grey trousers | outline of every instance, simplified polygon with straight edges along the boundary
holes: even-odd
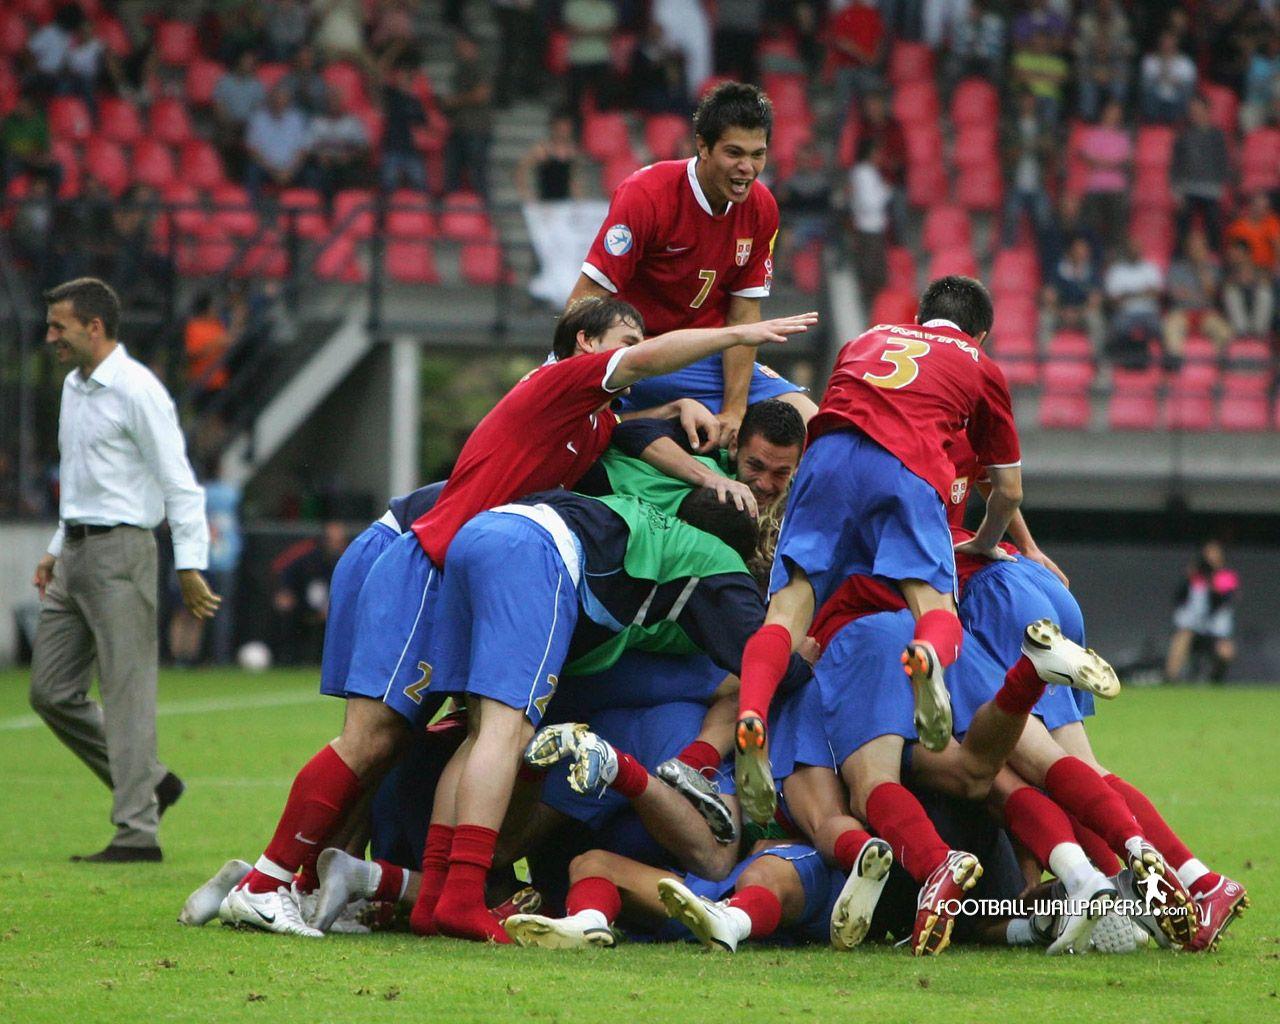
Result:
[[[156,612],[157,561],[155,539],[148,530],[124,526],[99,535],[66,542],[41,609],[34,650],[29,703],[59,738],[114,792],[111,819],[117,829],[112,844],[133,847],[156,846],[159,817],[155,789],[168,770],[157,761],[156,711],[158,658]],[[101,704],[87,698],[96,661]]]

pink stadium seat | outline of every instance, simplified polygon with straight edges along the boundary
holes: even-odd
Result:
[[[924,249],[929,252],[936,252],[944,248],[969,247],[972,241],[972,229],[969,214],[963,207],[942,203],[930,207],[925,216],[922,238]]]
[[[179,166],[182,179],[200,189],[212,189],[223,183],[226,179],[220,155],[209,141],[194,137],[182,147],[179,154]]]
[[[226,183],[213,189],[210,198],[214,209],[213,218],[223,232],[231,237],[248,237],[256,234],[260,227],[258,215],[245,189],[238,185]]]
[[[963,128],[957,133],[953,150],[953,162],[957,168],[963,168],[990,164],[999,166],[998,134],[996,124],[970,125]]]
[[[1177,202],[1170,184],[1168,169],[1153,167],[1138,167],[1132,193],[1134,209],[1155,209],[1170,212]]]
[[[918,303],[913,289],[901,290],[886,286],[874,299],[870,317],[872,324],[901,324],[914,322]]]
[[[923,123],[904,126],[904,137],[907,153],[908,170],[926,164],[943,169],[943,141],[941,133],[936,123]]]
[[[211,276],[224,273],[230,266],[236,255],[236,245],[225,237],[211,236],[210,237],[190,238],[179,245],[177,251],[178,271],[185,276]]]
[[[1241,364],[1262,367],[1269,366],[1272,359],[1270,345],[1265,341],[1254,338],[1240,338],[1230,342],[1226,350],[1226,359],[1229,364]]]
[[[630,153],[631,147],[629,131],[625,115],[619,112],[595,113],[584,122],[582,133],[583,145],[586,152],[595,159],[604,163],[624,153]]]
[[[958,84],[951,98],[950,110],[952,121],[959,130],[970,125],[995,127],[999,121],[999,95],[995,87],[984,78],[967,78]]]
[[[764,91],[768,94],[775,108],[775,127],[787,120],[808,122],[812,120],[812,113],[809,107],[807,93],[807,82],[804,75],[791,73],[770,73],[764,75],[761,84]]]
[[[375,217],[372,192],[365,189],[348,189],[337,193],[334,200],[332,218],[334,230],[351,239],[366,239],[372,235],[375,223]]]
[[[163,194],[166,203],[176,207],[172,213],[173,225],[179,235],[197,235],[220,234],[204,208],[198,191],[193,185],[177,180],[165,188]]]
[[[464,245],[461,252],[459,265],[463,280],[472,285],[485,286],[492,286],[505,283],[508,277],[502,254],[501,246],[492,242],[477,242]]]
[[[160,98],[152,104],[149,114],[149,124],[151,136],[169,145],[177,147],[182,146],[194,136],[185,104],[179,100],[171,98]]]
[[[185,91],[188,101],[198,107],[210,106],[213,101],[213,95],[218,82],[227,71],[219,62],[200,56],[188,64],[185,85]]]
[[[934,55],[929,46],[923,43],[898,40],[893,45],[890,55],[888,71],[889,80],[895,86],[924,81],[932,83],[934,67]]]
[[[234,276],[242,278],[263,278],[279,280],[287,276],[288,270],[288,254],[279,236],[272,232],[265,237],[253,243],[234,267],[232,272]]]
[[[1135,142],[1134,159],[1135,165],[1140,168],[1154,168],[1167,172],[1172,160],[1175,132],[1172,127],[1160,125],[1142,126],[1138,131]]]
[[[1175,390],[1168,395],[1165,402],[1165,423],[1168,429],[1192,432],[1205,432],[1213,429],[1214,417],[1214,403],[1211,395],[1206,393],[1182,392]]]
[[[1062,330],[1055,333],[1049,340],[1048,351],[1050,359],[1059,360],[1081,359],[1086,360],[1092,360],[1094,355],[1093,344],[1088,335],[1081,331]]]
[[[81,142],[88,138],[92,131],[92,121],[88,108],[80,98],[71,96],[58,96],[50,100],[46,109],[50,134],[53,138]]]
[[[392,239],[387,245],[385,255],[385,266],[390,277],[397,282],[412,284],[439,284],[440,277],[435,261],[434,252],[429,243]]]
[[[605,194],[610,195],[632,174],[642,166],[639,160],[629,151],[612,158],[606,162],[601,175],[601,186]]]
[[[456,241],[469,242],[489,242],[493,236],[493,228],[481,198],[473,193],[465,192],[457,192],[446,197],[440,220],[440,229],[445,237]]]
[[[116,17],[104,12],[94,18],[94,34],[103,44],[107,51],[116,57],[123,58],[129,55],[133,51],[133,46],[123,25]]]
[[[1190,362],[1217,362],[1217,348],[1209,338],[1197,335],[1190,335],[1185,340],[1182,354],[1184,359]]]
[[[133,165],[134,177],[137,182],[162,190],[176,178],[173,156],[168,147],[158,141],[148,138],[142,138],[135,146],[133,152]],[[183,180],[192,181],[184,173]]]
[[[950,182],[945,169],[941,162],[930,161],[921,163],[909,164],[906,173],[908,201],[917,208],[924,208],[946,200],[950,191]]]
[[[254,74],[268,92],[282,79],[287,75],[289,70],[288,65],[276,62],[268,62],[260,65]]]
[[[1229,87],[1210,83],[1205,83],[1200,86],[1200,92],[1210,104],[1212,121],[1230,137],[1235,135],[1238,115],[1239,99],[1235,92]]]
[[[193,23],[169,20],[160,22],[156,27],[154,38],[156,54],[161,63],[174,67],[181,67],[191,62],[199,52],[196,27]]]
[[[1241,175],[1241,190],[1247,193],[1263,190],[1269,191],[1280,187],[1280,128],[1259,128],[1244,137],[1240,155]]]
[[[971,250],[967,248],[955,248],[953,249],[944,249],[934,254],[930,263],[930,278],[954,275],[977,276],[977,263]]]
[[[674,114],[656,114],[648,117],[645,122],[644,129],[645,144],[655,160],[675,159],[684,144],[691,139],[691,131],[689,123],[686,119]]]
[[[1184,361],[1170,381],[1170,388],[1173,393],[1182,394],[1207,394],[1212,392],[1219,383],[1220,376],[1216,362],[1188,358],[1184,348]]]
[[[1038,360],[1039,350],[1037,339],[1032,335],[1004,332],[997,338],[993,338],[991,343],[992,353],[1001,365],[1009,361]]]
[[[1221,382],[1224,395],[1244,396],[1251,395],[1266,395],[1270,393],[1272,378],[1269,370],[1260,368],[1246,369],[1237,369],[1233,368],[1225,371],[1222,375]]]
[[[118,198],[130,183],[131,175],[128,161],[119,144],[107,138],[94,136],[85,145],[84,157],[86,169],[107,188],[112,195]]]
[[[428,199],[421,193],[407,189],[401,189],[393,193],[389,198],[386,219],[386,227],[389,237],[396,239],[423,240],[436,237],[439,233],[438,227]]]
[[[914,296],[916,288],[917,269],[913,251],[905,246],[893,246],[886,251],[887,277],[886,288],[906,292]]]
[[[143,136],[143,125],[136,107],[126,99],[111,97],[104,97],[99,101],[98,124],[98,132],[102,137],[121,144],[132,145]]]
[[[290,188],[279,193],[278,199],[281,209],[289,215],[281,224],[283,231],[295,230],[300,238],[312,240],[322,239],[328,236],[329,230],[323,207],[322,197],[317,190],[303,188]]]
[[[1040,365],[1037,359],[1023,356],[1014,356],[1007,359],[1002,356],[997,359],[1008,385],[1015,388],[1036,386],[1040,381]]]
[[[1005,335],[1014,335],[1025,338],[1037,338],[1039,331],[1039,309],[1034,295],[1018,298],[1010,296],[1001,300],[995,311],[995,319],[993,327],[993,337],[999,342]]]
[[[1108,411],[1108,422],[1111,428],[1117,430],[1152,430],[1158,425],[1157,393],[1159,382],[1159,371],[1115,369],[1113,376],[1113,388]]]
[[[332,90],[342,97],[346,108],[361,107],[370,105],[366,92],[364,74],[356,65],[346,61],[337,61],[324,67],[321,73],[323,79]]]
[[[1218,407],[1218,423],[1221,430],[1229,432],[1259,432],[1271,429],[1272,419],[1269,398],[1264,394],[1243,395],[1223,394]]]
[[[895,91],[892,101],[893,114],[905,126],[911,124],[936,124],[939,118],[940,106],[936,88],[932,80],[925,79],[902,84]]]
[[[1055,358],[1045,362],[1042,375],[1046,392],[1067,391],[1087,391],[1096,378],[1096,368],[1090,359],[1061,359]]]
[[[989,213],[999,211],[1002,205],[1003,183],[1003,172],[996,162],[962,167],[956,183],[955,199],[968,210]]]
[[[1042,429],[1051,429],[1083,430],[1089,427],[1092,416],[1091,402],[1088,394],[1082,391],[1062,392],[1054,392],[1046,389],[1041,395],[1038,420]]]
[[[1035,295],[1040,287],[1039,259],[1033,247],[1020,247],[1009,249],[1003,249],[996,253],[993,261],[990,284],[993,292],[1004,295],[1012,294]]]
[[[339,236],[318,255],[314,264],[314,271],[317,277],[323,280],[352,284],[364,283],[367,279],[367,274],[358,256],[356,239],[347,233]]]
[[[17,57],[25,51],[28,32],[26,23],[20,14],[15,10],[6,9],[0,11],[0,56],[9,57]]]
[[[822,263],[820,247],[809,246],[795,252],[790,259],[792,281],[798,290],[809,295],[817,294],[821,290],[822,280]]]

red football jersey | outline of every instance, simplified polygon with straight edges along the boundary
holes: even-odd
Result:
[[[962,553],[956,553],[957,592],[961,597],[971,577],[980,570],[992,564],[991,560]],[[972,539],[975,535],[973,531],[952,525],[951,531],[953,546]],[[1020,554],[1019,550],[1010,542],[1001,542],[998,546],[1010,554]]]
[[[443,567],[449,545],[457,531],[476,514],[530,493],[561,487],[571,487],[608,446],[617,418],[605,407],[617,394],[604,385],[626,348],[607,352],[582,354],[537,368],[516,384],[478,424],[466,441],[448,481],[434,507],[415,521],[411,528],[434,565]]]
[[[963,527],[969,500],[977,484],[986,479],[985,470],[964,433],[959,433],[948,451],[954,470],[954,475],[946,503],[949,526],[954,530]]]
[[[970,337],[946,321],[932,321],[925,327],[878,325],[845,345],[839,354],[821,404],[808,429],[810,441],[833,429],[857,428],[898,458],[908,469],[932,485],[947,505],[955,472],[947,451],[957,434],[965,432],[982,466],[1019,466],[1020,449],[1008,388],[1001,370]]]
[[[646,334],[651,336],[682,328],[724,326],[732,297],[761,298],[769,296],[772,280],[772,250],[778,227],[778,208],[773,195],[758,180],[752,185],[744,202],[713,212],[694,171],[696,158],[656,163],[634,172],[615,192],[605,219],[581,271],[602,287],[635,306],[644,317]]]
[[[897,589],[869,576],[855,575],[846,579],[817,612],[809,633],[824,651],[837,632],[850,621],[880,612],[905,610],[907,606],[901,594]]]

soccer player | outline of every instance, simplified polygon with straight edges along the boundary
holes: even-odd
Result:
[[[570,308],[557,326],[553,348],[558,361],[532,371],[506,395],[472,432],[436,505],[382,553],[363,585],[357,611],[357,634],[345,689],[347,703],[342,735],[319,751],[297,776],[272,840],[252,871],[227,895],[218,913],[224,920],[282,933],[318,938],[322,934],[304,923],[290,887],[296,871],[315,858],[334,829],[360,797],[365,781],[389,765],[412,728],[425,719],[435,702],[424,698],[431,674],[429,650],[435,598],[449,545],[463,524],[480,511],[546,487],[571,486],[607,446],[617,419],[607,408],[617,393],[641,379],[666,372],[737,344],[780,342],[817,322],[816,314],[719,329],[680,331],[641,344],[644,324],[633,307],[614,299],[590,299]]]
[[[617,295],[639,308],[649,330],[658,333],[684,328],[742,324],[761,319],[761,300],[771,293],[773,245],[778,231],[778,208],[771,193],[758,179],[765,165],[773,115],[768,98],[754,85],[723,83],[704,96],[693,119],[698,154],[691,159],[659,162],[640,169],[618,187],[569,301],[588,295]],[[749,404],[775,396],[794,405],[807,421],[816,407],[798,386],[755,364],[753,349],[739,347],[644,383],[626,401],[641,409],[681,397],[693,397],[715,412],[722,425],[721,446],[729,447]]]
[[[946,450],[954,437],[966,432],[993,485],[985,517],[976,537],[959,549],[989,559],[1009,558],[997,546],[1021,500],[1020,447],[1003,373],[981,349],[994,318],[990,296],[977,280],[953,275],[935,280],[922,294],[917,326],[879,326],[847,344],[839,355],[820,409],[809,425],[810,442],[797,473],[774,559],[766,624],[751,640],[744,655],[736,742],[738,791],[745,813],[758,823],[769,820],[777,801],[768,764],[765,721],[780,671],[807,631],[815,613],[843,581],[853,575],[873,576],[895,585],[917,622],[902,657],[915,693],[915,723],[921,742],[936,750],[945,746],[951,735],[950,709],[942,671],[958,657],[962,634],[954,600],[955,560],[945,508],[955,474]]]

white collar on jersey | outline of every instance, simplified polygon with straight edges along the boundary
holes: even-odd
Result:
[[[690,158],[687,163],[687,176],[694,195],[697,202],[708,215],[718,216],[713,210],[698,180],[696,170],[697,156]],[[725,213],[731,204],[726,202]]]
[[[965,333],[953,322],[943,318],[935,318],[919,326],[926,328],[937,327],[947,327],[962,333]]]

